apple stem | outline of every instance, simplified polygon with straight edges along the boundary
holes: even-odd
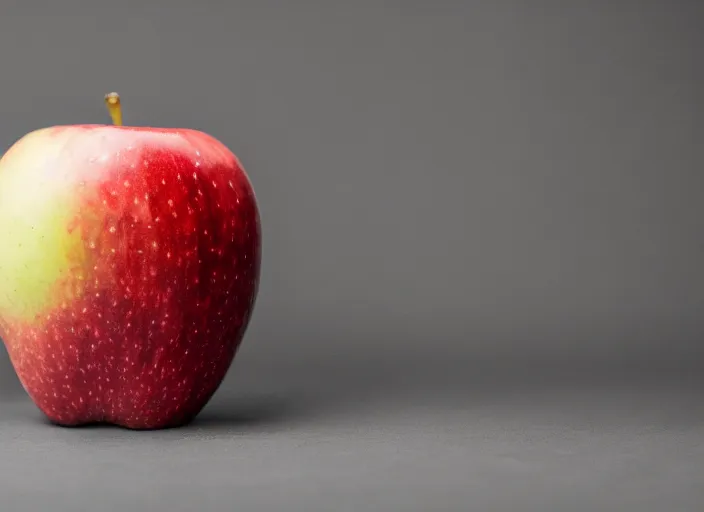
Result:
[[[122,126],[122,114],[121,107],[120,98],[119,93],[113,92],[105,95],[105,102],[114,125],[118,126]]]

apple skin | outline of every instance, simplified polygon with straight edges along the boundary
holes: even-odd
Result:
[[[32,400],[51,422],[68,427],[103,422],[133,429],[156,429],[184,425],[196,417],[218,388],[233,361],[251,317],[259,285],[261,253],[260,214],[251,184],[237,157],[217,139],[196,130],[93,125],[57,126],[32,132],[15,143],[0,160],[0,332],[17,375]]]

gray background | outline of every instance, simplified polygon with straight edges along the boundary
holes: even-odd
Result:
[[[135,433],[106,428],[69,430],[47,426],[24,395],[4,354],[0,361],[0,494],[1,510],[140,510],[379,510],[700,510],[704,505],[704,414],[700,408],[704,357],[704,241],[702,120],[704,4],[694,1],[347,1],[102,1],[23,2],[0,1],[0,145],[3,151],[27,131],[48,125],[108,122],[101,95],[114,89],[122,94],[127,124],[185,126],[205,130],[225,142],[242,160],[258,195],[264,232],[263,274],[257,308],[242,349],[225,383],[197,424],[175,432]]]

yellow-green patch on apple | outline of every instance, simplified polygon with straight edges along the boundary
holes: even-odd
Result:
[[[88,264],[87,256],[79,229],[70,230],[71,219],[78,207],[78,199],[72,196],[67,177],[57,170],[56,162],[68,139],[70,132],[58,133],[45,129],[30,133],[17,142],[0,160],[0,263],[0,314],[8,321],[16,320],[25,321],[32,320],[64,301],[68,301],[82,293],[81,283],[85,277],[85,270]]]

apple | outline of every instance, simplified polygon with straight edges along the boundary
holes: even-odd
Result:
[[[54,126],[29,133],[16,142],[0,159],[0,332],[17,375],[32,401],[53,423],[65,426],[106,423],[132,429],[156,429],[183,425],[195,418],[219,387],[233,361],[251,317],[259,285],[261,253],[261,233],[259,211],[251,183],[238,159],[225,145],[206,133],[189,129],[130,127],[122,125],[119,96],[113,93],[105,97],[114,125]]]

